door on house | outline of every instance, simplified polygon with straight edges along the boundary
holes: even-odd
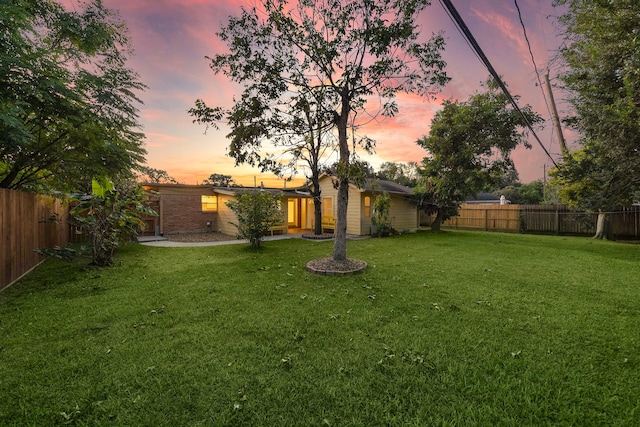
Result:
[[[288,226],[291,228],[300,228],[300,214],[299,199],[293,198],[289,198],[288,201],[287,211],[288,213]]]

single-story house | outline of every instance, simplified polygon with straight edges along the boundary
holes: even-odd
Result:
[[[255,189],[242,187],[214,187],[207,185],[162,184],[146,184],[144,188],[151,192],[150,204],[159,215],[148,219],[149,227],[147,233],[158,235],[215,231],[230,235],[236,235],[236,228],[231,224],[237,220],[235,215],[225,204],[238,195]],[[376,196],[384,192],[389,193],[392,200],[391,211],[392,225],[396,230],[404,232],[417,230],[418,224],[418,209],[411,199],[413,192],[410,188],[388,181],[380,180],[368,180],[363,189],[350,183],[349,202],[347,217],[347,234],[358,235],[370,235],[371,219]],[[285,234],[290,232],[311,231],[314,227],[314,205],[310,193],[299,188],[259,188],[258,191],[268,191],[281,197],[283,220],[282,224],[272,228],[272,233]],[[320,179],[323,230],[327,232],[335,232],[335,220],[337,213],[337,190],[333,184],[333,178],[324,174]]]
[[[182,233],[194,233],[215,231],[234,236],[238,230],[231,223],[237,219],[233,211],[226,206],[226,202],[232,200],[235,196],[255,189],[240,187],[213,187],[209,185],[161,184],[144,184],[145,189],[151,192],[149,204],[158,213],[157,217],[149,218],[147,234],[164,235]],[[307,219],[307,205],[311,204],[311,218],[313,213],[313,204],[308,194],[299,192],[294,189],[259,188],[258,191],[267,191],[282,196],[282,203],[283,223],[272,228],[272,233],[287,233],[291,229],[298,229],[311,228]]]

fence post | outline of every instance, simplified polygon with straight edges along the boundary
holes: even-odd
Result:
[[[555,227],[556,235],[558,235],[560,234],[560,230],[559,213],[559,209],[556,205],[555,216]]]

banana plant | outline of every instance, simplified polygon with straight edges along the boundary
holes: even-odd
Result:
[[[146,197],[145,192],[139,184],[132,182],[124,182],[116,185],[106,177],[92,180],[92,193],[74,196],[77,204],[70,212],[80,231],[88,233],[90,239],[92,264],[99,266],[109,266],[113,265],[114,254],[117,248],[136,239],[138,233],[144,230],[146,226],[143,216],[156,216],[155,212],[144,204]]]

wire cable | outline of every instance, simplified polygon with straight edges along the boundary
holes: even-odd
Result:
[[[550,106],[547,99],[545,92],[543,88],[541,79],[539,71],[534,56],[531,45],[522,16],[520,7],[517,0],[514,0],[515,6],[517,10],[520,23],[522,27],[524,36],[533,65],[539,86],[542,92],[543,97],[549,116],[551,116]]]
[[[481,48],[450,0],[440,0],[441,5],[447,9],[450,16],[468,41],[484,65],[500,87],[507,98],[514,108],[521,116],[527,127],[547,156],[557,168],[557,164],[541,141],[530,122],[519,106],[494,68],[484,53]]]

